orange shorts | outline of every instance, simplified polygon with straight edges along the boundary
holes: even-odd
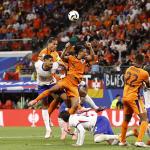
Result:
[[[146,112],[146,110],[144,104],[142,100],[129,100],[131,101],[127,100],[125,100],[123,101],[124,113],[125,115],[132,114],[134,113],[138,115],[138,114]]]
[[[79,98],[78,85],[78,81],[74,78],[70,76],[66,76],[66,77],[59,81],[57,84],[60,88],[67,90],[66,91],[67,96],[72,97],[74,97]]]

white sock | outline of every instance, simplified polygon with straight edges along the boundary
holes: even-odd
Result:
[[[98,109],[98,105],[97,107],[96,105],[92,99],[87,95],[89,94],[87,94],[84,99],[86,103],[87,102],[92,108],[97,109]]]
[[[134,134],[133,130],[131,130],[126,133],[126,137],[133,136]]]
[[[42,116],[46,130],[51,130],[50,124],[50,120],[49,116],[48,111],[47,109],[42,109]]]
[[[114,139],[118,139],[118,135],[114,135],[102,134],[98,134],[94,136],[94,142],[98,143],[104,141],[113,140]]]
[[[64,132],[64,128],[63,125],[64,123],[63,119],[59,118],[58,119],[58,123],[61,130],[61,134],[62,133]]]

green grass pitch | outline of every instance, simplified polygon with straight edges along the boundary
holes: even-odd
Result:
[[[123,149],[123,150],[127,149],[129,150],[140,149],[142,148],[138,148],[132,145],[128,147],[111,146],[106,143],[107,142],[99,143],[95,144],[93,141],[93,136],[89,133],[87,131],[85,138],[85,142],[83,146],[81,147],[73,147],[72,144],[76,142],[71,140],[71,136],[68,135],[67,139],[63,141],[61,141],[59,137],[60,133],[60,129],[55,127],[53,127],[53,137],[50,139],[44,139],[44,137],[45,129],[42,127],[35,128],[29,127],[17,127],[19,128],[12,127],[14,128],[8,127],[4,127],[6,128],[1,127],[0,130],[0,150],[75,150],[79,149],[84,150],[118,150]],[[128,138],[128,143],[132,144],[134,143],[136,139],[133,137]],[[118,128],[116,128],[114,129],[115,133],[119,133],[120,129]],[[146,142],[148,138],[146,135],[144,141]]]

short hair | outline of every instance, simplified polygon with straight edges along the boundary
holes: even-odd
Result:
[[[47,45],[53,41],[57,40],[56,37],[50,37],[47,41]]]
[[[68,111],[62,111],[59,116],[61,118],[66,122],[70,121],[69,120],[70,115]]]
[[[75,52],[75,53],[77,56],[79,52],[84,50],[85,49],[86,49],[84,46],[79,43],[77,43],[74,48]]]
[[[119,97],[121,95],[119,94],[118,94],[114,97]]]
[[[54,58],[50,55],[45,55],[43,58],[43,60],[48,60],[46,59]]]
[[[142,54],[138,54],[135,56],[135,60],[137,64],[142,64],[144,61],[144,55]]]

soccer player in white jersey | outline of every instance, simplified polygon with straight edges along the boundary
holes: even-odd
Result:
[[[38,93],[39,94],[55,85],[56,81],[56,79],[52,76],[52,72],[53,74],[58,67],[60,65],[56,62],[53,63],[52,61],[52,57],[49,55],[45,55],[43,59],[43,61],[39,60],[35,63],[35,67],[37,74]],[[50,124],[50,120],[48,112],[48,108],[47,110],[49,104],[51,100],[53,100],[52,96],[51,98],[47,98],[42,101],[42,115],[44,123],[46,130],[45,138],[49,138],[51,135],[52,130],[51,129]]]
[[[86,81],[81,81],[78,87],[80,98],[80,103],[81,105],[88,104],[91,108],[95,109],[96,112],[101,111],[105,109],[105,107],[101,107],[101,106],[99,107],[95,104],[91,97],[87,94],[87,86],[85,82]],[[58,119],[59,125],[61,129],[61,135],[60,139],[63,140],[66,138],[67,134],[67,132],[65,131],[68,127],[69,128],[68,124],[67,124],[59,117]],[[60,105],[59,113],[61,113],[61,112],[66,110],[67,108],[65,107],[67,107],[64,102]],[[73,140],[77,139],[76,138],[76,130],[75,128],[74,135],[72,137]]]
[[[145,102],[145,107],[147,111],[147,115],[149,124],[148,127],[147,132],[150,138],[150,87],[149,87],[144,83],[143,82],[144,86],[143,94]],[[149,65],[145,65],[147,66],[144,66],[144,70],[146,70],[150,75],[150,66]],[[148,140],[147,145],[150,145],[150,140]],[[149,76],[149,80],[150,82],[150,78]]]
[[[106,141],[110,144],[113,144],[111,145],[117,144],[118,141],[119,143],[119,136],[114,134],[108,119],[106,117],[102,116],[98,116],[96,112],[91,110],[89,111],[78,114],[76,114],[68,115],[70,114],[66,111],[61,112],[60,116],[65,122],[69,122],[69,126],[71,127],[75,127],[77,130],[77,142],[72,146],[82,146],[84,143],[85,134],[85,130],[90,131],[94,136],[94,142],[97,143],[104,141]],[[134,135],[134,132],[132,131],[128,131],[126,135],[127,137],[130,136]]]

